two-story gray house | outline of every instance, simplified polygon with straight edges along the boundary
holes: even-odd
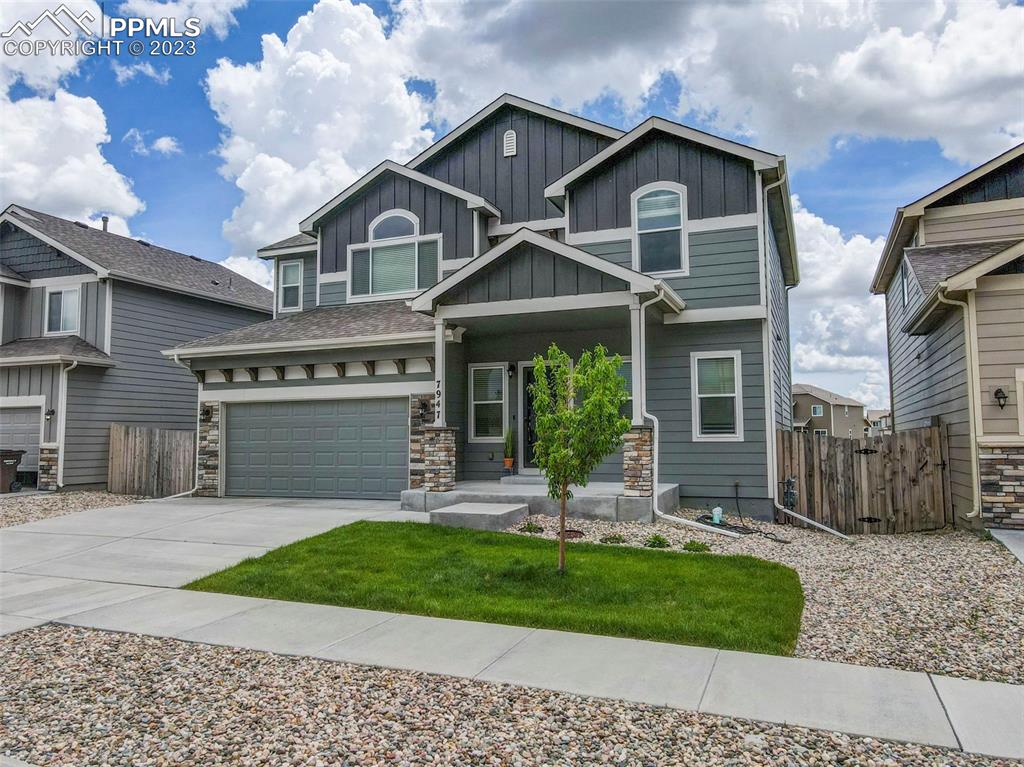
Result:
[[[978,525],[1024,528],[1024,319],[1024,144],[1019,145],[897,211],[871,285],[873,293],[885,294],[893,428],[896,432],[942,422],[948,426],[950,477],[954,509],[959,520]]]
[[[0,216],[0,447],[25,450],[20,469],[42,489],[103,486],[107,480],[110,423],[116,422],[179,429],[195,429],[197,415],[197,387],[193,374],[160,354],[163,348],[264,320],[271,314],[272,293],[218,264],[19,206],[10,204]]]
[[[275,265],[275,319],[168,349],[164,354],[186,361],[201,380],[200,481],[204,494],[396,498],[409,487],[448,493],[460,483],[496,482],[502,474],[502,437],[507,429],[517,437],[516,470],[521,476],[539,472],[533,458],[532,359],[554,341],[572,356],[599,343],[626,360],[622,370],[632,393],[627,447],[600,468],[593,480],[618,483],[624,497],[648,497],[668,483],[686,503],[732,502],[736,484],[750,511],[768,512],[776,491],[773,431],[792,427],[787,289],[799,281],[785,158],[654,117],[626,132],[505,94],[404,165],[385,161],[309,215],[294,236],[259,251]]]

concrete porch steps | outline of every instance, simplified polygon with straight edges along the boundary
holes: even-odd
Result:
[[[511,504],[462,502],[430,512],[430,523],[444,526],[466,528],[478,530],[501,531],[526,518],[529,514],[529,507],[525,504]]]

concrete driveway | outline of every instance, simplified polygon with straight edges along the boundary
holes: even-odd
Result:
[[[0,634],[142,596],[159,588],[175,588],[269,550],[361,519],[426,521],[426,515],[400,511],[398,502],[371,501],[187,498],[84,511],[0,530]]]

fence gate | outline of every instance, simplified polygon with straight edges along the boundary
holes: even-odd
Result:
[[[113,493],[164,497],[188,491],[194,486],[195,451],[195,432],[190,430],[173,430],[115,424],[111,424],[108,469],[108,490]]]
[[[954,523],[949,483],[947,434],[945,425],[858,439],[848,439],[782,431],[776,432],[779,481],[794,477],[798,500],[793,511],[844,533],[875,533],[888,534],[938,529]]]

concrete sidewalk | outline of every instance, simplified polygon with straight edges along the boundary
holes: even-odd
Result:
[[[527,628],[168,589],[287,542],[359,519],[423,519],[425,515],[396,512],[396,504],[340,509],[317,503],[194,501],[163,504],[80,513],[0,532],[0,634],[50,621],[79,626],[464,677],[835,731],[884,739],[922,743],[1007,758],[1024,758],[1024,687],[895,670]]]

